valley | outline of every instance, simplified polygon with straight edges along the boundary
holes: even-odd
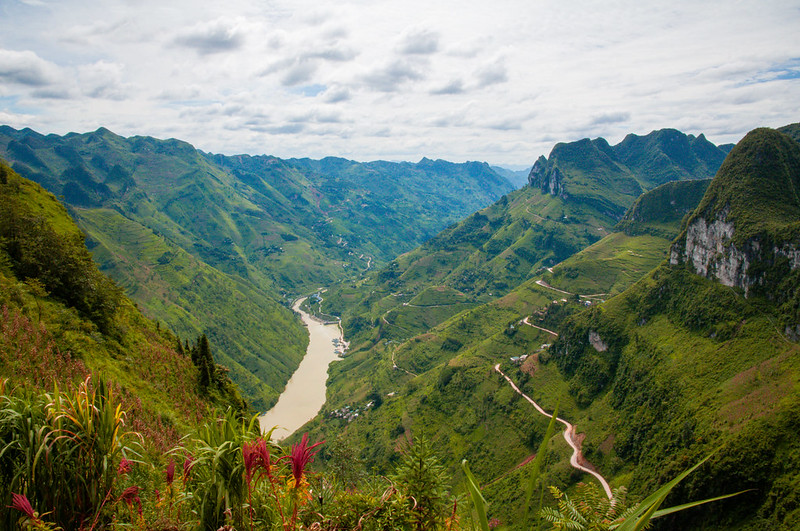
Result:
[[[343,341],[342,331],[339,324],[322,321],[302,310],[301,306],[307,298],[300,298],[292,305],[292,309],[299,314],[309,334],[309,342],[306,353],[297,369],[292,375],[277,402],[269,411],[259,417],[261,431],[268,432],[275,427],[271,437],[277,441],[286,438],[315,416],[324,405],[328,368],[331,363],[338,360],[342,348],[346,349],[346,345],[339,346]]]
[[[0,0],[0,531],[800,531],[800,62],[800,1],[538,2],[239,0],[232,2],[160,1]]]
[[[515,190],[486,164],[422,160],[419,164],[210,155],[177,141],[119,137],[105,130],[66,138],[0,128],[0,147],[14,169],[62,195],[95,260],[155,322],[157,336],[190,354],[200,391],[215,400],[265,415],[252,421],[288,446],[301,444],[300,436],[323,442],[317,464],[324,477],[363,489],[368,478],[393,475],[409,441],[431,445],[454,494],[467,479],[461,462],[468,462],[491,516],[511,529],[528,529],[542,524],[523,485],[537,486],[540,506],[554,506],[545,486],[575,495],[592,474],[607,500],[626,490],[639,500],[720,447],[702,469],[673,490],[674,504],[743,491],[738,497],[665,517],[665,528],[754,529],[770,522],[788,526],[798,518],[791,496],[796,492],[799,361],[797,229],[800,201],[787,191],[800,187],[800,150],[794,125],[785,132],[758,128],[733,148],[718,148],[704,139],[665,129],[612,146],[600,139],[558,144],[532,166],[527,185]],[[557,409],[563,436],[546,438],[550,412]],[[91,350],[72,339],[64,345],[86,360]],[[108,325],[88,308],[82,310],[101,329]],[[21,296],[4,287],[3,300],[13,304]],[[15,261],[14,232],[3,243]],[[465,504],[463,518],[472,518],[474,505]],[[340,359],[334,339],[348,347]]]

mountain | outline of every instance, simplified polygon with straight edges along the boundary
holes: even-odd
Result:
[[[528,182],[527,178],[530,172],[530,168],[523,170],[514,170],[497,166],[491,166],[492,170],[509,180],[517,189],[523,186]]]
[[[747,297],[752,292],[776,297],[799,280],[793,273],[800,265],[800,157],[800,146],[789,137],[776,131],[764,128],[752,131],[731,152],[696,210],[688,221],[687,228],[672,247],[670,261],[672,265],[689,263],[696,274],[718,279],[724,285],[741,289]]]
[[[799,490],[800,450],[795,435],[800,416],[797,382],[800,377],[800,347],[797,343],[797,313],[798,267],[793,258],[797,243],[797,199],[792,191],[800,174],[800,147],[787,136],[770,129],[757,129],[748,134],[730,153],[671,249],[669,261],[604,305],[566,319],[550,353],[585,412],[587,457],[601,468],[621,470],[620,463],[634,464],[631,491],[641,492],[683,466],[684,461],[721,447],[703,472],[679,489],[682,499],[752,489],[734,500],[715,504],[702,511],[686,513],[670,525],[676,528],[740,529],[791,529],[800,524],[800,514],[791,500]]]
[[[423,159],[419,164],[359,163],[338,159],[285,161],[274,157],[226,156],[203,153],[184,142],[143,137],[124,138],[102,128],[92,133],[44,136],[29,129],[18,131],[4,125],[0,129],[0,156],[6,156],[15,170],[63,198],[87,238],[87,243],[101,268],[123,286],[144,310],[185,338],[205,333],[217,348],[215,353],[256,409],[266,410],[275,400],[304,353],[307,340],[303,327],[288,308],[288,298],[354,275],[411,248],[456,219],[496,199],[512,186],[481,163],[454,164]]]
[[[673,130],[662,130],[643,137],[628,136],[624,142],[612,147],[603,138],[555,144],[548,158],[540,157],[529,172],[529,186],[508,194],[492,205],[449,227],[417,248],[397,258],[382,270],[360,283],[343,284],[326,296],[326,311],[342,316],[349,334],[358,341],[373,343],[380,338],[407,339],[467,308],[505,294],[545,269],[552,267],[611,233],[626,211],[644,191],[655,187],[654,183],[671,174],[690,181],[706,178],[711,168],[721,163],[724,153],[701,136],[696,138]],[[674,197],[689,193],[691,198],[677,198],[677,206],[699,199],[700,186],[662,190]],[[436,304],[421,304],[414,297],[425,297],[436,289]],[[658,230],[652,222],[647,230]],[[632,165],[627,167],[621,155]]]
[[[776,130],[783,133],[794,139],[795,141],[800,142],[800,123],[793,123],[795,124],[790,124],[786,126],[781,127]]]
[[[712,178],[722,163],[728,151],[711,143],[702,134],[697,137],[685,134],[673,129],[663,129],[644,136],[629,134],[613,150],[622,162],[642,181],[644,186],[649,189],[670,181],[704,178]]]
[[[671,183],[644,194],[637,203],[652,206],[627,213],[625,217],[636,220],[636,234],[615,231],[551,268],[553,273],[543,270],[505,295],[483,304],[464,304],[464,295],[442,286],[424,289],[408,303],[385,315],[395,328],[421,331],[406,337],[391,334],[394,328],[380,322],[381,335],[375,343],[354,344],[352,353],[331,367],[327,402],[321,415],[308,426],[318,436],[336,434],[346,444],[357,450],[366,467],[381,471],[390,465],[394,447],[411,434],[421,434],[437,442],[438,452],[455,476],[460,477],[459,460],[466,458],[483,485],[492,516],[521,529],[523,497],[524,465],[540,444],[548,419],[532,411],[532,406],[518,396],[492,368],[499,363],[527,393],[552,411],[558,401],[562,417],[574,420],[582,412],[555,363],[544,363],[554,336],[544,329],[553,330],[568,316],[607,297],[601,290],[622,292],[664,261],[687,209],[694,210],[709,180]],[[548,484],[567,485],[576,480],[567,463],[570,454],[561,436],[552,442],[553,459],[548,466]],[[347,408],[364,412],[358,418],[349,421],[336,413]],[[529,356],[521,367],[508,362],[510,357]],[[442,319],[427,327],[424,317],[436,315]],[[378,407],[364,409],[377,396],[382,398]],[[679,203],[671,204],[670,197],[680,197]],[[646,232],[651,229],[659,231],[657,236]]]
[[[547,284],[571,293],[596,294],[598,298],[608,298],[621,292],[659,264],[667,257],[670,245],[680,231],[682,221],[700,202],[711,180],[674,181],[666,183],[640,196],[608,236],[573,255],[549,270],[542,273],[542,278]]]
[[[615,486],[626,485],[634,498],[648,492],[718,448],[708,464],[678,487],[669,505],[749,489],[746,494],[673,517],[665,524],[668,529],[794,529],[800,516],[793,500],[799,490],[800,448],[794,435],[800,423],[800,347],[797,343],[797,315],[796,212],[797,146],[786,136],[772,130],[755,130],[732,149],[713,180],[703,179],[666,183],[639,197],[603,239],[517,285],[503,296],[482,304],[438,279],[427,284],[422,276],[412,282],[401,256],[393,280],[391,268],[381,272],[387,290],[376,299],[359,299],[362,287],[376,288],[367,281],[332,295],[331,305],[361,304],[357,310],[376,309],[369,319],[349,318],[356,326],[344,329],[355,339],[351,355],[331,368],[328,403],[309,427],[316,434],[335,434],[369,466],[381,470],[391,462],[394,447],[404,438],[420,432],[434,441],[456,479],[460,478],[459,460],[467,458],[489,501],[490,514],[521,529],[526,460],[539,444],[545,421],[492,370],[497,363],[532,399],[576,425],[586,458]],[[566,488],[585,478],[568,468],[569,452],[559,436],[552,441],[546,483]],[[725,265],[741,254],[736,283],[726,286]],[[336,414],[344,407],[363,411],[354,421]],[[522,189],[506,196],[509,204],[528,200]],[[501,202],[480,213],[492,221],[492,212],[503,212]],[[427,258],[420,250],[411,253],[420,264]],[[382,398],[378,406],[364,408],[375,396]],[[442,255],[430,255],[431,271]],[[699,230],[703,227],[723,227],[718,232]],[[603,147],[582,144],[591,153]],[[406,295],[409,284],[419,291]]]
[[[529,178],[529,184],[553,195],[573,198],[577,201],[589,203],[613,216],[620,216],[642,192],[670,181],[712,178],[720,166],[727,152],[711,143],[702,135],[695,137],[673,129],[663,129],[644,136],[629,134],[618,145],[610,146],[603,138],[556,144],[548,158],[540,157],[532,169]]]
[[[163,452],[177,444],[184,432],[197,426],[214,408],[232,406],[241,412],[247,409],[238,392],[221,369],[213,368],[215,384],[203,389],[199,384],[199,369],[185,352],[176,335],[144,317],[116,284],[98,270],[83,242],[83,234],[57,199],[37,184],[21,177],[0,160],[0,373],[0,387],[9,392],[24,385],[42,391],[52,392],[55,384],[67,390],[91,375],[96,386],[103,379],[122,400],[130,414],[129,422],[145,436],[144,446],[148,451]]]

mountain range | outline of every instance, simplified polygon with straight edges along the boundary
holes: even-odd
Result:
[[[87,237],[87,244],[101,269],[117,281],[148,315],[162,321],[183,338],[205,333],[216,348],[218,360],[231,369],[231,375],[256,409],[265,410],[274,402],[304,353],[307,341],[303,327],[288,308],[291,298],[367,270],[409,249],[453,221],[509,192],[513,186],[483,163],[456,164],[425,159],[417,163],[358,163],[342,159],[284,160],[266,156],[227,156],[202,153],[185,142],[141,137],[124,138],[102,128],[87,134],[45,135],[0,126],[0,157],[7,159],[14,170],[61,197]]]
[[[176,140],[120,137],[106,130],[58,136],[0,127],[0,153],[15,169],[0,167],[1,190],[23,197],[3,202],[3,261],[3,303],[29,321],[37,313],[77,358],[126,382],[133,395],[149,393],[138,372],[167,359],[189,377],[150,399],[167,413],[155,422],[185,428],[168,393],[202,381],[203,363],[180,353],[186,340],[206,332],[217,356],[256,410],[270,405],[301,357],[307,341],[297,318],[286,307],[290,297],[327,285],[321,311],[340,316],[351,352],[330,368],[327,405],[304,430],[333,442],[320,453],[320,463],[335,472],[343,455],[351,472],[389,474],[404,440],[422,435],[431,440],[445,468],[459,483],[465,458],[478,479],[492,516],[516,530],[536,525],[523,505],[531,455],[546,444],[545,482],[567,491],[586,478],[569,465],[570,451],[560,436],[543,442],[548,422],[517,390],[576,425],[584,458],[615,487],[626,486],[633,497],[642,496],[711,453],[708,463],[673,491],[672,505],[742,490],[735,498],[668,517],[664,529],[791,529],[800,524],[800,459],[796,433],[800,425],[800,231],[800,123],[776,130],[756,128],[735,146],[715,146],[705,139],[666,129],[643,136],[630,135],[613,147],[602,138],[561,144],[531,166],[527,185],[515,191],[507,179],[483,163],[455,164],[424,159],[417,164],[213,155]],[[209,403],[243,405],[218,366]],[[147,312],[165,323],[148,323],[112,282],[100,278],[80,242],[83,236],[94,260]],[[49,245],[68,267],[37,270]],[[66,201],[66,211],[51,196],[16,173],[42,184]],[[130,358],[131,348],[144,347],[159,360]],[[52,227],[38,234],[35,223],[45,215]],[[363,412],[346,418],[336,413],[345,409]]]
[[[788,133],[758,128],[730,150],[711,181],[703,164],[691,180],[669,181],[634,199],[637,188],[656,185],[660,178],[637,176],[604,141],[587,141],[558,146],[532,168],[530,189],[517,191],[461,223],[462,241],[505,234],[526,214],[530,225],[550,222],[541,212],[523,206],[552,200],[572,211],[606,216],[608,232],[595,243],[562,260],[532,270],[487,303],[458,288],[449,275],[471,259],[444,262],[444,236],[458,233],[452,228],[376,273],[373,281],[346,286],[331,294],[326,312],[343,310],[345,329],[355,345],[348,359],[331,367],[328,404],[311,426],[312,433],[335,433],[358,449],[367,467],[388,467],[397,442],[413,433],[434,440],[457,478],[459,460],[466,459],[483,486],[492,514],[520,529],[525,463],[539,445],[546,421],[492,369],[497,363],[533,400],[577,424],[585,457],[615,486],[626,485],[634,496],[644,494],[710,452],[718,450],[703,471],[679,488],[674,503],[747,489],[734,499],[672,517],[665,529],[791,529],[800,522],[795,504],[800,450],[794,437],[800,417],[797,292],[798,200],[795,193],[800,147]],[[552,440],[548,483],[565,489],[583,479],[568,466],[569,450]],[[345,406],[359,407],[375,396],[385,397],[380,406],[352,422],[332,413]],[[403,267],[413,255],[412,264],[437,264],[427,269]],[[565,226],[580,235],[586,224]],[[629,138],[622,145],[653,145]],[[476,252],[475,243],[455,242]],[[484,224],[475,224],[476,216],[486,216]],[[797,124],[781,129],[796,133]],[[540,253],[548,247],[529,245]]]

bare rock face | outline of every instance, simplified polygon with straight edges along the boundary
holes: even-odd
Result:
[[[564,196],[563,177],[557,167],[552,168],[548,168],[548,162],[546,158],[542,156],[534,163],[528,177],[529,186],[540,189],[544,193],[548,193],[554,196]]]
[[[697,274],[709,278],[715,278],[724,285],[742,289],[747,297],[753,286],[763,284],[763,276],[750,273],[751,265],[757,263],[772,264],[781,257],[788,258],[790,270],[794,271],[800,267],[800,249],[795,243],[786,243],[766,249],[756,237],[737,246],[733,243],[734,223],[727,220],[727,210],[723,209],[715,220],[709,221],[702,217],[697,217],[690,222],[686,230],[685,240],[680,240],[672,246],[669,259],[671,266],[687,262]]]
[[[608,345],[604,342],[599,334],[595,330],[590,330],[588,335],[588,339],[593,348],[598,352],[603,352],[608,349]]]

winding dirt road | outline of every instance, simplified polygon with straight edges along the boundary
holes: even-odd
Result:
[[[520,322],[526,325],[537,329],[545,332],[554,336],[558,338],[559,334],[553,331],[533,324],[529,322],[530,317],[526,317]]]
[[[575,441],[575,429],[574,425],[559,417],[555,419],[566,427],[563,434],[566,441],[573,450],[570,463],[573,467],[579,470],[592,475],[600,482],[608,498],[612,499],[612,492],[608,483],[602,475],[595,471],[581,464],[583,462],[589,464],[582,455],[579,443]],[[537,411],[548,418],[552,418],[552,414],[548,413],[544,410],[533,400],[521,391],[517,386],[500,368],[499,362],[495,367],[495,370],[502,375],[513,389],[535,407]]]

